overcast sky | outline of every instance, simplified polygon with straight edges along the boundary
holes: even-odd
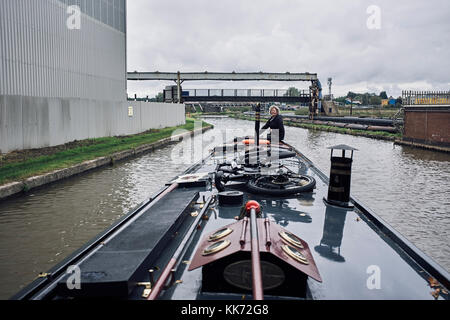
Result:
[[[385,89],[389,95],[398,96],[402,90],[450,90],[450,0],[314,0],[128,0],[128,71],[144,71],[191,72],[195,71],[226,72],[250,72],[254,71],[275,72],[316,72],[325,88],[328,76],[333,78],[333,94],[344,95],[349,91],[378,93]],[[306,89],[309,83],[268,82],[185,82],[182,89],[199,88],[285,88],[292,86]],[[128,94],[148,95],[153,96],[167,85],[174,84],[169,82],[136,82],[128,81]]]

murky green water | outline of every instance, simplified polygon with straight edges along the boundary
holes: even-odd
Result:
[[[185,170],[191,164],[180,161],[179,153],[180,143],[141,157],[48,186],[23,197],[8,200],[0,203],[0,299],[7,299],[35,278],[40,272],[44,272],[73,252],[162,187],[170,179]],[[355,153],[352,177],[352,193],[419,248],[445,268],[450,271],[450,155],[402,146],[395,146],[390,142],[325,132],[319,132],[287,127],[286,132],[286,141],[296,147],[316,164],[325,174],[329,174],[330,162],[328,146],[347,144],[360,150]],[[254,127],[252,122],[230,119],[206,119],[215,125],[215,129],[207,132],[203,138],[204,145],[213,145],[219,135],[223,138],[225,129],[230,130],[225,139],[236,133],[241,135],[243,131],[251,134]],[[198,150],[189,145],[188,154],[195,151],[197,159],[200,155]]]

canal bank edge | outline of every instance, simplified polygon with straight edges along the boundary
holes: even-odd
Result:
[[[330,132],[345,134],[364,137],[381,140],[390,141],[397,145],[400,145],[429,150],[430,151],[435,151],[439,152],[450,153],[450,148],[445,147],[419,143],[407,141],[397,137],[393,136],[387,136],[377,132],[378,131],[370,131],[373,133],[371,134],[355,129],[347,128],[333,127],[329,126],[325,127],[322,125],[311,123],[306,123],[285,121],[286,126],[297,127],[314,130]],[[226,115],[232,118],[243,120],[254,121],[255,119],[251,117],[248,117],[231,114]]]
[[[360,130],[348,128],[334,127],[329,126],[325,127],[322,125],[311,123],[306,123],[285,121],[285,126],[297,127],[307,129],[345,134],[370,138],[379,140],[390,141],[395,145],[400,145],[432,151],[447,153],[450,153],[450,148],[446,147],[426,144],[422,144],[417,142],[412,142],[404,140],[400,137],[382,135],[384,133],[375,131],[369,131],[373,133],[371,134],[367,133]],[[255,121],[255,119],[251,117],[233,114],[234,113],[228,113],[225,115],[218,115],[214,114],[208,116],[212,117],[225,117],[249,121]],[[194,118],[207,117],[208,115],[205,116],[201,115],[193,115]],[[268,119],[268,117],[262,117],[262,119]]]
[[[349,128],[333,127],[329,126],[324,128],[323,125],[311,123],[304,123],[298,122],[284,121],[286,126],[296,127],[315,130],[331,132],[353,135],[382,140],[392,141],[393,142],[399,139],[394,136],[388,136],[381,134],[376,131],[371,131],[373,134],[366,133],[359,130]],[[237,119],[243,120],[254,121],[255,119],[251,117],[240,116],[232,115],[228,115],[231,117]]]
[[[147,153],[171,144],[180,139],[188,136],[192,136],[200,132],[202,133],[213,128],[211,124],[200,129],[192,130],[188,132],[159,140],[159,141],[148,144],[142,145],[136,148],[118,152],[111,155],[83,162],[79,164],[66,168],[57,170],[41,175],[28,178],[21,181],[13,182],[0,186],[0,201],[24,193],[42,186],[75,176],[88,171],[113,164],[118,161],[124,160]]]
[[[409,141],[396,139],[394,142],[395,144],[412,147],[424,149],[432,151],[437,151],[441,152],[450,153],[450,148],[441,146],[430,145],[426,144]]]

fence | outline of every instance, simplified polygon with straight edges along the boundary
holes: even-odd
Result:
[[[183,92],[183,97],[189,96],[190,97],[212,97],[216,96],[225,97],[302,97],[304,96],[309,98],[310,92],[305,90],[297,91],[293,91],[281,89],[184,89]]]
[[[402,91],[402,98],[404,106],[413,105],[450,105],[450,91]]]

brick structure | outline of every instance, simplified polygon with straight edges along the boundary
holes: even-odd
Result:
[[[428,145],[444,147],[450,147],[450,105],[417,105],[405,107],[405,116],[403,141],[405,141]]]

